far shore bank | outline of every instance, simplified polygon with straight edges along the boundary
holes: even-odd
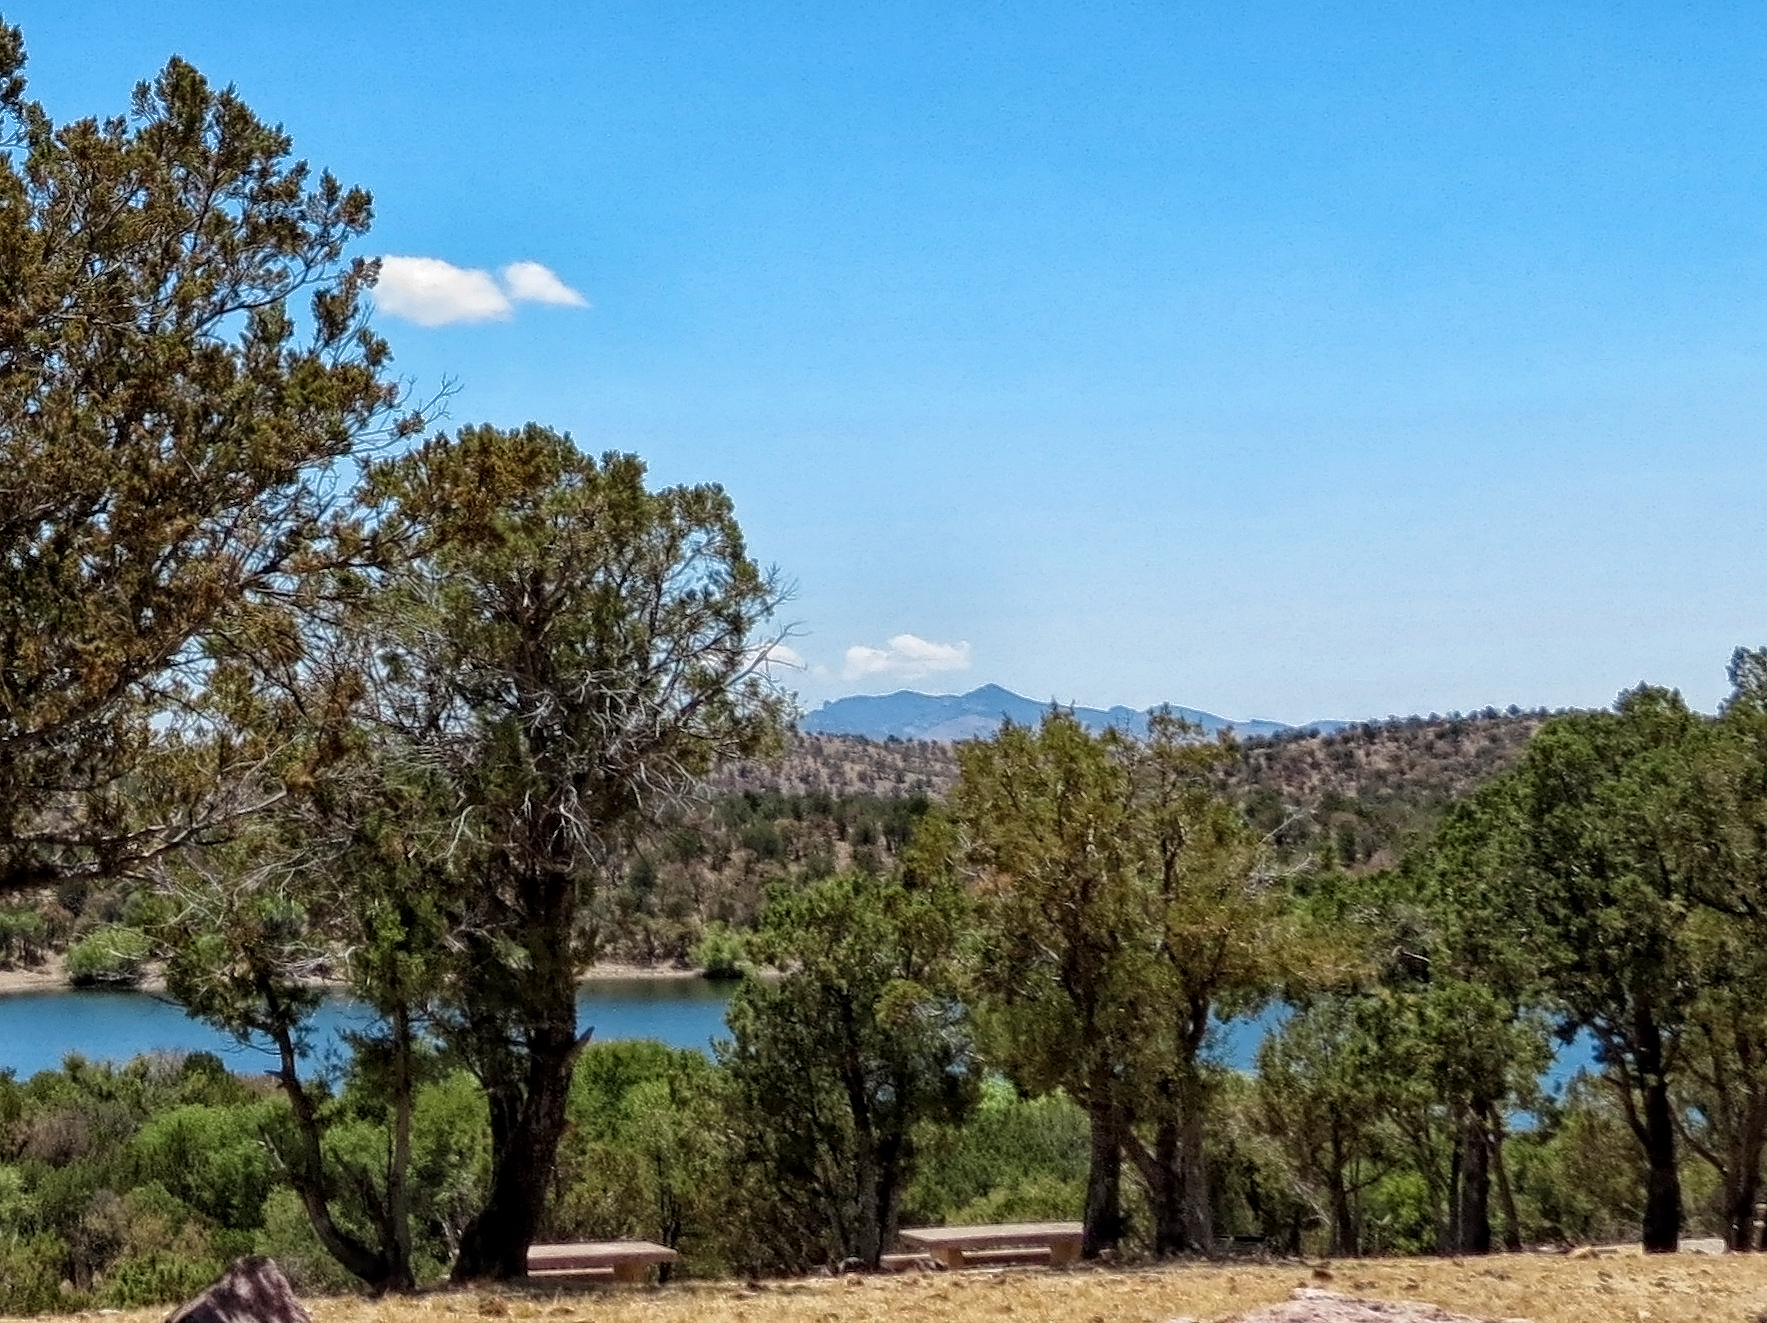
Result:
[[[41,965],[0,969],[0,996],[23,994],[75,991],[66,979],[63,955],[59,952],[48,955]],[[648,965],[622,962],[604,962],[593,966],[579,979],[583,983],[624,980],[648,980],[667,981],[702,978],[702,972],[692,967],[673,964]],[[164,977],[155,966],[143,979],[125,990],[157,994],[165,993]]]

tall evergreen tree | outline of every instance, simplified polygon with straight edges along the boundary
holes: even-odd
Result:
[[[291,646],[282,612],[318,559],[339,473],[371,440],[410,432],[416,420],[398,417],[386,346],[366,325],[363,295],[375,277],[374,263],[344,253],[370,224],[370,196],[290,158],[289,136],[259,120],[231,89],[217,90],[181,59],[136,88],[130,115],[57,125],[25,93],[20,32],[0,25],[0,635],[0,890],[68,877],[112,874],[261,806],[267,787],[251,775],[265,751],[213,738],[201,700],[227,659]]]

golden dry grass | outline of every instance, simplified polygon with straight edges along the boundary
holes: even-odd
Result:
[[[774,1282],[751,1286],[735,1283],[684,1283],[662,1288],[593,1287],[568,1293],[436,1292],[412,1298],[377,1301],[346,1297],[309,1301],[315,1323],[707,1323],[987,1323],[991,1319],[1030,1323],[1155,1323],[1186,1315],[1206,1320],[1282,1299],[1297,1285],[1319,1286],[1367,1298],[1424,1300],[1461,1312],[1497,1318],[1528,1318],[1540,1323],[1752,1323],[1767,1311],[1767,1255],[1645,1258],[1634,1253],[1582,1259],[1527,1255],[1455,1262],[1419,1259],[1345,1262],[1332,1266],[1328,1282],[1301,1265],[1182,1266],[1140,1270],[987,1271]],[[168,1310],[105,1312],[103,1323],[150,1323]]]

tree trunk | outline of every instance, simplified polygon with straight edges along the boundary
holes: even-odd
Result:
[[[1361,1252],[1359,1233],[1353,1204],[1347,1184],[1341,1173],[1335,1173],[1330,1183],[1333,1221],[1331,1253],[1333,1257],[1358,1257]]]
[[[1199,1097],[1186,1111],[1181,1123],[1180,1159],[1183,1173],[1183,1208],[1184,1232],[1191,1248],[1197,1253],[1210,1254],[1214,1249],[1212,1192],[1205,1142],[1202,1102]]]
[[[1759,1069],[1745,1056],[1740,1116],[1722,1156],[1723,1204],[1726,1215],[1726,1245],[1732,1252],[1750,1252],[1757,1248],[1754,1230],[1755,1211],[1760,1191],[1762,1158],[1767,1146],[1767,1100],[1758,1081]]]
[[[1124,1145],[1130,1154],[1146,1189],[1153,1226],[1153,1252],[1157,1258],[1168,1258],[1185,1252],[1188,1247],[1184,1217],[1185,1194],[1179,1128],[1176,1119],[1168,1117],[1159,1122],[1151,1148],[1134,1132],[1124,1134]]]
[[[1456,1242],[1452,1249],[1459,1254],[1481,1255],[1490,1253],[1492,1239],[1489,1212],[1489,1196],[1491,1175],[1489,1105],[1481,1100],[1468,1109],[1462,1127],[1461,1151],[1462,1155],[1455,1221]]]
[[[526,1255],[540,1221],[564,1125],[570,1081],[578,1047],[574,1032],[542,1032],[530,1043],[525,1081],[517,1086],[487,1085],[491,1105],[493,1150],[490,1194],[485,1204],[465,1229],[451,1277],[456,1283],[484,1278],[510,1279],[526,1275]]]
[[[1106,1251],[1115,1252],[1123,1233],[1121,1202],[1122,1127],[1119,1110],[1113,1101],[1094,1101],[1089,1109],[1090,1133],[1090,1152],[1083,1226],[1082,1255],[1093,1260]]]
[[[1523,1247],[1520,1220],[1504,1157],[1504,1145],[1505,1137],[1502,1121],[1499,1116],[1494,1122],[1491,1155],[1491,1164],[1495,1177],[1504,1218],[1504,1247],[1507,1252],[1520,1253]]]
[[[866,1259],[867,1268],[877,1268],[882,1255],[895,1240],[898,1224],[903,1174],[909,1160],[909,1142],[905,1136],[890,1136],[880,1147],[877,1188],[875,1199],[876,1216],[875,1255]]]
[[[278,1082],[289,1101],[299,1139],[298,1160],[286,1166],[288,1174],[320,1245],[345,1269],[376,1291],[413,1289],[416,1283],[408,1254],[399,1261],[384,1246],[377,1251],[337,1225],[331,1214],[324,1166],[322,1125],[299,1076],[292,1035],[285,1026],[270,1031],[279,1057]]]
[[[1345,1156],[1341,1136],[1334,1129],[1330,1143],[1330,1168],[1325,1174],[1332,1205],[1332,1233],[1331,1252],[1334,1257],[1358,1257],[1361,1252],[1359,1230],[1347,1175],[1349,1163]]]
[[[1650,1050],[1639,1062],[1643,1096],[1643,1137],[1647,1167],[1646,1200],[1642,1232],[1645,1253],[1675,1253],[1678,1249],[1681,1220],[1681,1196],[1676,1150],[1674,1114],[1667,1081],[1662,1071],[1660,1051]],[[1654,1032],[1647,1046],[1656,1048]]]
[[[386,1205],[389,1224],[387,1237],[396,1268],[410,1283],[405,1289],[415,1289],[410,1222],[409,1175],[411,1159],[411,1126],[414,1098],[412,1071],[413,1038],[408,1007],[401,1002],[393,1012],[394,1089],[393,1144],[386,1180]]]
[[[485,1006],[479,1030],[489,1042],[520,1043],[520,1051],[492,1049],[476,1067],[489,1104],[492,1138],[490,1189],[487,1201],[463,1231],[451,1278],[455,1283],[485,1278],[510,1279],[526,1275],[526,1256],[541,1221],[563,1131],[573,1068],[589,1036],[577,1034],[574,928],[576,885],[569,872],[545,867],[524,877],[513,931],[528,963],[515,983],[513,1004]],[[499,953],[490,957],[502,964],[509,958]]]

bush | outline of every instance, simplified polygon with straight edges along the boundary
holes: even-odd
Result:
[[[50,1234],[39,1234],[34,1236],[0,1238],[0,1312],[10,1317],[76,1308],[80,1302],[63,1294],[61,1266],[68,1249],[60,1238]]]
[[[318,1240],[299,1198],[292,1189],[284,1187],[274,1191],[264,1205],[264,1225],[257,1238],[257,1252],[273,1258],[298,1294],[340,1294],[357,1290],[362,1283],[334,1260]]]
[[[46,926],[43,916],[32,906],[7,905],[0,907],[0,959],[34,965],[42,962],[47,936]]]
[[[723,923],[715,921],[708,925],[693,952],[693,961],[708,979],[730,980],[742,977],[748,962],[746,946],[743,936]]]
[[[277,1180],[276,1164],[260,1138],[267,1111],[281,1110],[283,1103],[273,1102],[243,1107],[180,1106],[163,1111],[150,1118],[128,1144],[134,1177],[140,1182],[157,1181],[176,1198],[220,1226],[241,1229],[259,1226],[264,1202]]]
[[[984,1082],[980,1104],[965,1125],[928,1138],[928,1154],[907,1194],[905,1213],[930,1222],[950,1222],[1002,1220],[1003,1216],[979,1217],[985,1209],[1037,1208],[1036,1215],[1024,1214],[1030,1220],[1076,1217],[1082,1204],[1088,1157],[1088,1131],[1085,1113],[1064,1094],[1057,1093],[1021,1100],[1007,1082],[995,1076]]]
[[[97,1297],[99,1303],[110,1308],[133,1308],[180,1302],[197,1294],[222,1274],[223,1264],[212,1258],[190,1258],[171,1252],[155,1250],[146,1254],[122,1259],[107,1272]]]
[[[65,965],[67,979],[74,987],[131,986],[140,981],[146,963],[152,955],[152,946],[148,937],[140,930],[119,925],[109,925],[96,929],[69,949]]]

